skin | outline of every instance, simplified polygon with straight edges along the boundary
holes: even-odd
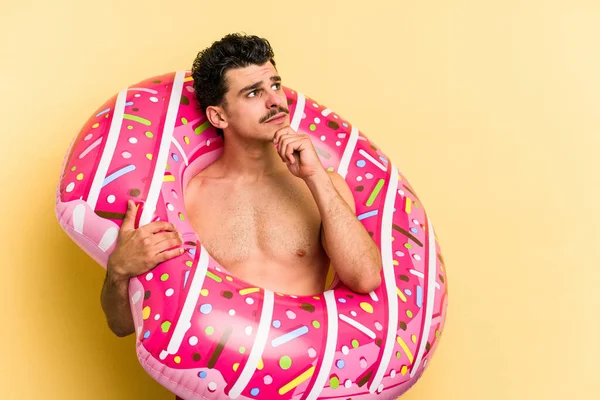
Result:
[[[295,132],[290,126],[290,118],[285,95],[281,87],[281,79],[271,62],[226,71],[228,90],[222,105],[208,107],[206,114],[211,123],[225,132],[224,148],[221,157],[191,180],[185,190],[186,212],[203,245],[217,262],[240,279],[275,291],[299,295],[323,292],[328,266],[332,266],[342,282],[357,293],[368,293],[380,285],[381,256],[378,248],[356,216],[352,193],[345,181],[338,173],[326,171],[322,166],[309,136]],[[135,332],[127,295],[128,279],[148,271],[163,261],[181,254],[181,238],[172,225],[165,222],[156,222],[137,229],[132,226],[136,210],[130,205],[120,232],[115,251],[110,256],[101,301],[110,328],[120,337]]]

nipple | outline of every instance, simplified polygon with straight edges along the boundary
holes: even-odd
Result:
[[[303,249],[298,249],[296,252],[296,254],[297,256],[302,257],[306,255],[306,251]]]

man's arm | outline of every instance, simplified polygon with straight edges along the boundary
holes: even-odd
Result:
[[[316,174],[305,181],[314,197],[320,212],[322,221],[321,236],[321,242],[331,261],[332,266],[341,280],[345,284],[352,290],[359,293],[368,293],[381,285],[381,273],[382,263],[380,251],[377,246],[355,214],[355,205],[353,196],[343,177],[337,173],[323,170],[323,174]]]
[[[108,325],[112,332],[119,337],[124,337],[134,333],[135,330],[128,297],[128,287],[129,279],[119,276],[113,272],[113,267],[109,264],[101,293],[101,305],[106,317]]]
[[[140,275],[152,269],[160,263],[182,254],[182,237],[176,230],[174,225],[165,221],[155,221],[135,230],[134,222],[137,210],[134,204],[130,199],[127,204],[127,210],[117,238],[117,243],[115,248],[108,258],[107,271],[101,294],[101,305],[106,317],[110,329],[119,337],[123,337],[135,332],[135,328],[130,306],[128,288],[130,278]]]

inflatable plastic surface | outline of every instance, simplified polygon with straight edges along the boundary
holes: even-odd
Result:
[[[144,369],[163,386],[185,399],[350,399],[356,400],[397,398],[412,386],[422,374],[442,334],[447,304],[446,272],[432,224],[412,187],[389,159],[367,137],[333,111],[295,91],[286,88],[292,129],[310,135],[324,168],[338,171],[346,180],[354,195],[357,216],[380,248],[383,262],[381,287],[367,295],[358,295],[339,283],[317,296],[298,296],[271,292],[238,279],[217,263],[202,246],[186,218],[183,197],[188,180],[220,156],[223,142],[196,105],[190,73],[178,72],[148,79],[118,93],[95,111],[74,140],[65,158],[56,198],[57,219],[68,235],[103,267],[114,247],[128,198],[138,203],[138,226],[157,220],[171,221],[184,236],[185,253],[130,281],[129,295],[136,328],[137,355]]]

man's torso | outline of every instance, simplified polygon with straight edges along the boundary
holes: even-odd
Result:
[[[264,178],[253,184],[235,182],[221,177],[207,169],[193,178],[186,188],[186,209],[191,224],[203,245],[215,260],[235,276],[250,283],[279,292],[299,295],[323,292],[329,259],[320,242],[321,217],[313,196],[305,183],[290,173],[282,173]]]

